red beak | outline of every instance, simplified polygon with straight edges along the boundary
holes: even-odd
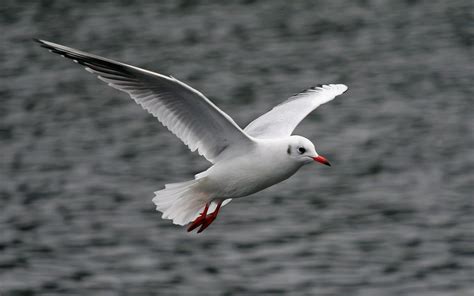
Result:
[[[319,162],[328,166],[332,166],[331,165],[328,161],[327,159],[322,156],[318,156],[313,158],[315,161]]]

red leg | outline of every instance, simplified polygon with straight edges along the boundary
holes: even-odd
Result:
[[[217,206],[213,213],[210,214],[206,216],[205,220],[202,224],[200,228],[197,232],[198,233],[200,233],[206,229],[216,218],[219,212],[221,206],[223,202],[223,200],[222,200],[217,203]]]
[[[189,232],[193,230],[204,223],[207,217],[207,212],[209,208],[210,203],[206,203],[204,210],[201,214],[200,212],[200,216],[195,219],[189,226],[187,230]]]

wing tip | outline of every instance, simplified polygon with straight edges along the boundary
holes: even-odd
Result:
[[[337,96],[338,95],[345,93],[348,89],[348,87],[344,84],[318,84],[310,89],[315,90],[329,90],[335,92]]]
[[[36,38],[32,38],[33,41],[39,44],[39,46],[43,47],[44,48],[49,48],[46,42],[43,40]]]
[[[343,84],[333,84],[332,86],[336,87],[340,93],[341,94],[345,93],[348,89],[347,85]]]
[[[37,38],[32,38],[33,41],[37,43],[41,46],[46,48],[50,48],[52,47],[48,41]]]
[[[65,50],[60,48],[62,46],[58,44],[57,44],[44,40],[36,38],[32,38],[34,42],[38,43],[41,47],[45,48],[51,52],[54,53],[62,55],[66,52]],[[62,56],[65,57],[67,56]]]

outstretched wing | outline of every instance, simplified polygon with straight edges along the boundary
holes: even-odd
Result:
[[[310,113],[319,106],[333,99],[337,96],[343,93],[348,89],[346,85],[340,84],[330,84],[328,85],[319,85],[308,89],[291,97],[284,102],[278,105],[268,112],[259,117],[250,123],[244,130],[247,134],[257,138],[276,138],[290,136],[299,123]]]
[[[177,79],[122,63],[43,40],[35,40],[44,47],[55,53],[71,59],[84,66],[89,72],[97,74],[99,78],[113,87],[129,94],[135,101],[156,118],[187,145],[191,151],[197,151],[212,163],[225,150],[231,147],[236,147],[242,148],[254,141],[233,121],[231,117],[222,111],[201,93]]]

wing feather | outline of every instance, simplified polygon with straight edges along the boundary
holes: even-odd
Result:
[[[43,40],[35,40],[44,47],[55,53],[71,59],[84,66],[87,71],[97,75],[99,79],[105,82],[110,86],[129,94],[134,101],[154,116],[189,147],[192,152],[196,150],[207,159],[212,162],[225,150],[231,147],[240,149],[254,142],[227,114],[222,111],[201,93],[182,82],[170,76],[166,76],[109,59]]]
[[[276,106],[271,110],[251,122],[244,130],[249,135],[258,138],[277,138],[290,136],[299,123],[310,113],[319,106],[333,99],[347,90],[347,86],[340,84],[331,84],[327,85],[320,85],[310,88],[291,97],[284,102]]]

